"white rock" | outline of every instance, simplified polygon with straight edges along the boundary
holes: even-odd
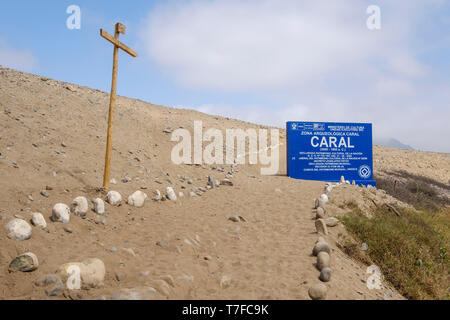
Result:
[[[176,201],[177,199],[177,197],[173,188],[171,187],[167,187],[166,190],[167,197],[169,200]]]
[[[326,206],[327,201],[324,200],[326,199],[320,198],[319,198],[317,202],[318,204],[318,206],[316,207],[325,209],[325,204]]]
[[[32,228],[25,220],[19,219],[14,219],[5,225],[5,227],[8,232],[8,237],[13,240],[21,241],[30,239],[30,238],[32,234]]]
[[[53,207],[51,220],[55,222],[60,222],[66,224],[70,222],[70,210],[68,206],[64,204],[60,203],[58,203]]]
[[[327,203],[329,200],[328,196],[326,194],[322,194],[319,199],[319,203],[321,201],[325,203]]]
[[[84,197],[78,197],[74,199],[71,204],[70,211],[75,215],[80,217],[84,217],[87,213],[89,209],[89,204],[88,200]]]
[[[121,202],[122,201],[122,197],[119,192],[115,191],[109,191],[107,194],[107,199],[108,203],[114,206],[118,206]]]
[[[31,223],[35,226],[38,227],[42,228],[46,228],[47,226],[47,224],[44,217],[41,213],[32,213]]]
[[[148,198],[146,194],[144,192],[140,191],[137,191],[128,197],[127,203],[132,206],[139,208],[143,207]]]
[[[103,215],[106,211],[106,209],[105,204],[103,200],[99,198],[97,198],[93,200],[94,208],[94,212],[100,215]]]

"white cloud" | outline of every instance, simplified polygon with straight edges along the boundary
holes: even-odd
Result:
[[[28,72],[32,71],[36,64],[36,60],[31,52],[22,50],[15,49],[9,46],[4,40],[0,39],[0,65],[6,67]]]
[[[213,92],[257,96],[266,101],[265,107],[249,105],[243,102],[238,105],[213,101],[196,109],[254,122],[282,126],[287,120],[352,121],[374,122],[375,135],[397,138],[417,147],[450,152],[448,143],[433,139],[438,132],[450,137],[450,127],[446,123],[450,115],[444,96],[435,84],[433,67],[419,60],[426,37],[416,37],[417,33],[425,34],[431,18],[426,15],[446,2],[441,0],[397,2],[382,0],[376,1],[381,8],[382,30],[370,32],[366,26],[368,2],[362,0],[342,1],[246,0],[213,0],[172,2],[156,7],[147,18],[142,39],[146,46],[148,56],[171,78],[184,87],[208,91],[210,99]]]

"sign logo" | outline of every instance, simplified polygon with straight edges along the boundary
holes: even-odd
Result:
[[[358,173],[361,178],[366,179],[370,177],[371,175],[371,170],[369,166],[365,165],[364,165],[360,167]]]

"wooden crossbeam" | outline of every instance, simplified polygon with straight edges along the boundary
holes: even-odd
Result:
[[[100,35],[107,40],[113,44],[129,54],[134,57],[138,57],[138,54],[133,50],[121,42],[115,39],[103,29],[100,29]]]

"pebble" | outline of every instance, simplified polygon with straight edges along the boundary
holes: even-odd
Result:
[[[39,264],[37,256],[33,253],[29,252],[18,256],[12,260],[9,266],[9,272],[30,272],[35,270],[38,268]]]
[[[70,210],[68,206],[64,204],[60,203],[58,203],[53,207],[51,220],[54,222],[60,222],[66,224],[70,222]]]
[[[324,220],[323,219],[319,219],[315,221],[315,225],[316,229],[317,232],[324,235],[328,235],[328,232],[326,224]]]
[[[363,243],[361,247],[361,250],[366,251],[368,250],[368,245],[365,243]]]
[[[224,275],[220,280],[220,286],[223,290],[224,289],[228,288],[231,284],[231,282],[232,280],[230,276]]]
[[[72,201],[70,211],[76,216],[82,217],[86,216],[87,213],[89,209],[89,205],[88,200],[84,197],[77,197]]]
[[[73,233],[72,229],[68,227],[65,227],[63,228],[65,232],[69,233]]]
[[[47,227],[47,224],[44,217],[41,213],[32,213],[31,217],[32,215],[31,222],[33,226],[39,227],[43,229]]]
[[[101,215],[102,215],[106,212],[106,208],[105,204],[103,200],[99,198],[97,198],[93,200],[94,210],[95,213]]]
[[[240,221],[239,217],[235,216],[233,216],[229,218],[230,221],[235,222],[240,222]]]
[[[220,181],[220,185],[229,186],[234,186],[233,182],[231,180],[227,179],[224,179]]]
[[[329,282],[331,278],[331,269],[328,267],[326,267],[322,269],[320,274],[319,279],[324,282]]]
[[[40,193],[41,195],[47,198],[49,197],[49,193],[45,190],[42,190]]]
[[[327,252],[321,251],[323,252],[319,252],[317,256],[317,261],[316,265],[319,271],[320,271],[325,268],[330,267],[330,256]]]
[[[155,196],[151,199],[154,201],[160,201],[162,200],[162,196],[160,191],[159,190],[155,190],[154,195]]]
[[[172,201],[176,201],[177,199],[177,197],[173,188],[171,187],[167,187],[166,190],[166,195],[168,199]]]
[[[8,232],[8,238],[12,239],[13,240],[22,241],[30,239],[32,234],[32,228],[25,220],[19,219],[14,219],[5,225],[5,227]]]
[[[325,285],[321,284],[314,284],[308,291],[308,293],[311,299],[314,300],[325,300],[327,295],[327,288]]]
[[[122,201],[122,197],[119,192],[115,191],[109,191],[107,194],[107,199],[108,203],[112,205],[112,206],[116,206],[120,205],[121,201]]]

